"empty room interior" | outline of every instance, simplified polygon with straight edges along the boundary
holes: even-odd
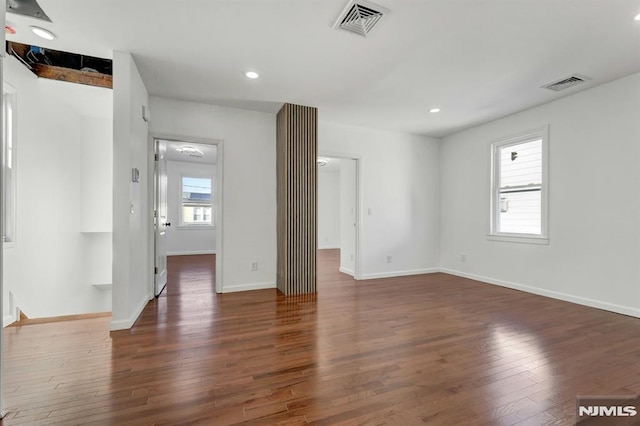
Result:
[[[640,0],[309,0],[157,0],[88,2],[79,0],[8,0],[5,15],[2,120],[2,200],[0,408],[3,425],[140,424],[540,425],[598,421],[637,425],[640,414]]]

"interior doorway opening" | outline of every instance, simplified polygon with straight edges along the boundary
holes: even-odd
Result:
[[[360,275],[360,246],[359,242],[360,230],[359,178],[360,160],[354,157],[329,155],[321,155],[318,159],[318,250],[335,250],[339,259],[339,271],[358,279]]]
[[[202,256],[215,270],[215,292],[222,292],[221,273],[221,261],[222,187],[221,183],[222,151],[221,142],[211,141],[193,141],[180,138],[170,138],[154,137],[154,207],[153,211],[154,259],[154,272],[153,295],[157,297],[161,294],[167,285],[171,286],[171,266],[180,262],[166,260],[170,258],[186,256]]]

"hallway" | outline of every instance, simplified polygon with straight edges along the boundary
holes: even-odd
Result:
[[[338,250],[322,250],[319,254],[319,295],[284,298],[275,289],[216,295],[213,289],[213,257],[200,256],[172,258],[167,292],[148,305],[132,330],[108,333],[109,318],[102,318],[5,328],[4,398],[9,413],[1,425],[99,424],[104,425],[201,424],[343,424],[518,424],[573,424],[576,394],[632,394],[640,392],[639,350],[635,343],[640,333],[640,320],[633,318],[442,274],[435,274],[357,282],[337,271]]]

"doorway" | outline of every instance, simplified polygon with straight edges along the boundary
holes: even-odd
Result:
[[[154,270],[153,295],[157,297],[162,293],[171,274],[168,270],[174,262],[167,262],[167,257],[192,256],[204,256],[215,264],[215,291],[219,293],[222,289],[221,275],[222,243],[222,141],[196,141],[184,138],[170,138],[155,136],[153,140],[153,149],[155,162],[153,183],[154,205],[153,213],[154,257]]]
[[[359,280],[360,248],[359,240],[360,232],[359,173],[360,167],[359,158],[330,155],[321,155],[318,159],[318,249],[328,253],[331,249],[339,260],[339,271]]]

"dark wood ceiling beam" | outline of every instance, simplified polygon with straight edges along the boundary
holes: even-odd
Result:
[[[93,72],[89,72],[49,65],[41,64],[34,64],[34,71],[38,77],[81,84],[112,89],[113,84],[112,76]]]

